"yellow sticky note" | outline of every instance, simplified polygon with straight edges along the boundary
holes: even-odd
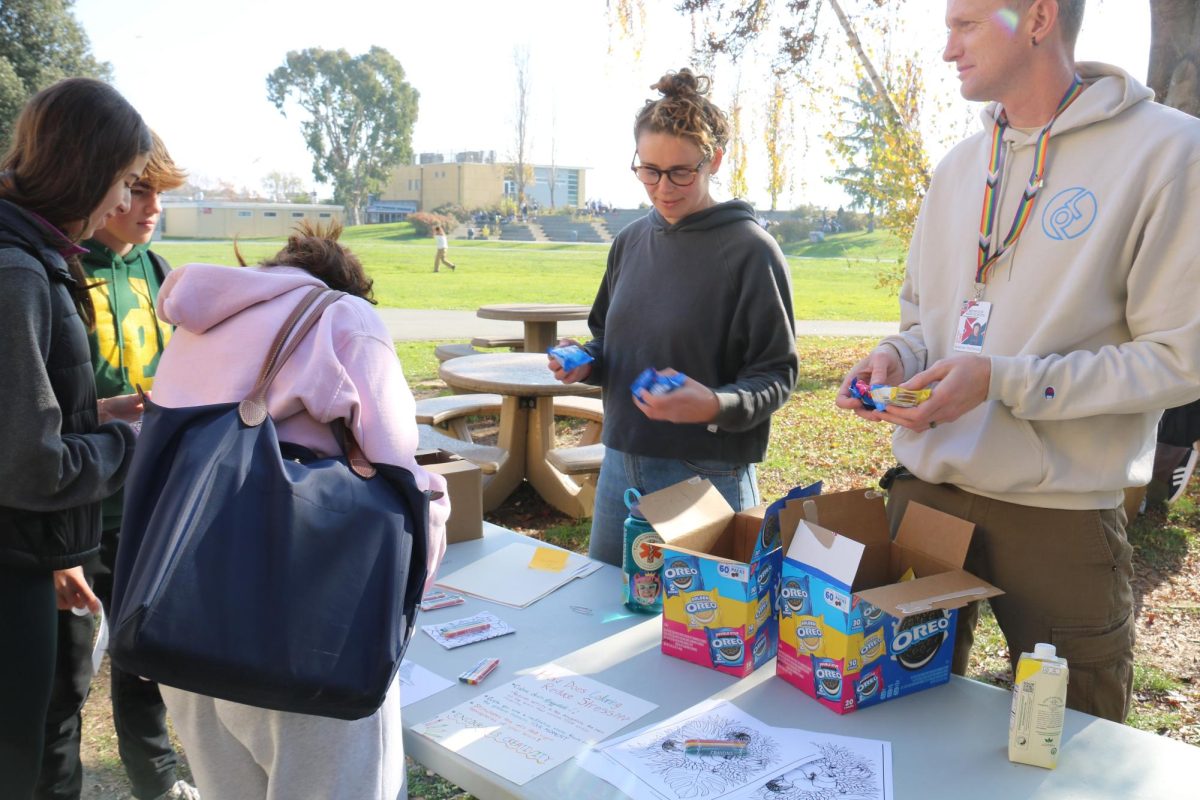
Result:
[[[529,564],[530,568],[556,572],[560,571],[565,568],[569,555],[569,551],[546,547],[537,547]]]

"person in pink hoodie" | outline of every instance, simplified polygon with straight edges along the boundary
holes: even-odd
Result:
[[[178,407],[239,401],[250,393],[275,333],[309,288],[323,284],[349,294],[331,305],[284,365],[268,392],[268,407],[281,441],[294,442],[325,456],[341,452],[328,423],[341,418],[370,461],[401,466],[412,472],[420,489],[442,493],[429,507],[428,589],[445,552],[445,522],[450,511],[444,479],[417,466],[414,456],[418,443],[414,400],[403,375],[387,328],[372,308],[372,284],[357,258],[337,241],[340,225],[324,229],[302,224],[281,252],[257,266],[243,269],[192,263],[173,270],[162,285],[157,303],[159,317],[177,327],[159,362],[153,400],[161,406]],[[334,800],[393,800],[406,796],[398,682],[393,684],[380,710],[365,719],[349,721],[256,708],[163,686],[162,693],[202,795],[207,798],[319,797]]]

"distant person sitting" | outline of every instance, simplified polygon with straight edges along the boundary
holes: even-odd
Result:
[[[1147,491],[1147,502],[1152,503],[1163,502],[1170,504],[1178,500],[1185,492],[1200,455],[1197,449],[1200,445],[1200,400],[1185,405],[1166,410],[1159,423],[1152,478]]]

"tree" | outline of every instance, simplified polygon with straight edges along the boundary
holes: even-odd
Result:
[[[1159,101],[1195,116],[1200,116],[1200,6],[1193,0],[1150,0],[1151,20],[1151,45],[1148,78],[1147,82]]]
[[[779,196],[786,190],[789,173],[787,165],[791,134],[791,115],[786,91],[781,80],[776,79],[768,104],[764,136],[767,154],[768,174],[768,192],[770,199],[770,210],[777,210]]]
[[[514,126],[514,150],[511,174],[515,189],[517,206],[519,210],[525,206],[525,186],[532,181],[532,166],[526,162],[531,143],[529,132],[529,110],[531,85],[528,48],[516,48],[514,52],[514,59],[516,83],[516,100]]]
[[[358,224],[369,194],[380,189],[395,167],[411,159],[411,137],[418,110],[419,93],[406,82],[402,65],[386,49],[375,46],[363,55],[353,56],[343,49],[332,51],[316,48],[288,52],[284,64],[267,77],[268,99],[286,116],[285,104],[292,99],[309,117],[300,125],[313,159],[313,174],[316,180],[334,184],[334,201],[346,206],[350,224]]]
[[[743,128],[741,92],[739,87],[734,94],[729,113],[731,130],[729,155],[732,162],[729,185],[730,192],[733,197],[743,199],[747,198],[749,191],[747,176],[747,150]]]
[[[263,179],[262,184],[266,196],[275,202],[309,202],[310,197],[302,178],[292,173],[285,173],[278,170],[274,170],[266,174]]]
[[[111,66],[106,62],[98,62],[91,53],[88,37],[72,12],[73,0],[3,0],[0,4],[0,150],[6,150],[13,124],[22,106],[35,93],[64,77],[82,76],[111,81]]]

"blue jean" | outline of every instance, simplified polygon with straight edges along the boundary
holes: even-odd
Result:
[[[590,558],[621,566],[624,522],[628,512],[623,499],[626,488],[635,487],[644,494],[659,490],[696,476],[708,479],[736,512],[756,506],[760,501],[754,465],[711,460],[689,460],[657,458],[628,454],[607,447],[598,478],[589,549]]]

